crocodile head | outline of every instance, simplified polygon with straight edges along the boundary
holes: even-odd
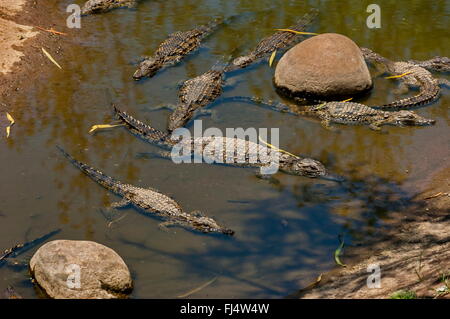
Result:
[[[414,112],[402,110],[403,111],[393,112],[388,118],[388,122],[394,124],[394,125],[405,126],[418,126],[431,125],[435,124],[435,120],[429,119],[422,117]]]
[[[227,70],[229,70],[230,71],[239,69],[244,68],[253,62],[256,58],[254,55],[250,54],[251,55],[242,56],[235,58],[229,65]]]
[[[143,61],[139,64],[138,68],[133,75],[134,80],[138,80],[144,77],[151,77],[160,69],[161,65],[160,61],[159,60],[152,57],[148,57]]]
[[[230,236],[234,234],[234,231],[228,228],[223,227],[217,224],[217,222],[213,219],[202,215],[198,213],[194,213],[196,214],[196,218],[192,221],[192,226],[197,230],[204,233],[216,232],[225,234]]]
[[[385,64],[389,61],[387,59],[376,53],[370,49],[361,47],[360,49],[362,54],[363,54],[364,59],[368,61],[373,62],[384,64]]]
[[[443,57],[437,56],[428,61],[428,63],[433,71],[444,72],[450,72],[450,58],[448,57]]]
[[[285,172],[290,174],[309,177],[314,178],[328,175],[327,174],[327,171],[324,165],[320,162],[316,160],[308,158],[303,158],[301,159],[292,157],[286,161],[280,161],[280,169]]]

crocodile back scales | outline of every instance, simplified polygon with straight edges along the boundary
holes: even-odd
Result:
[[[252,52],[252,53],[256,58],[260,58],[265,56],[273,52],[278,49],[284,48],[290,44],[298,35],[292,32],[283,31],[279,31],[267,37],[260,41],[260,42]],[[300,18],[297,23],[289,27],[288,29],[301,32],[305,30],[314,20],[318,13],[316,10],[312,10]]]

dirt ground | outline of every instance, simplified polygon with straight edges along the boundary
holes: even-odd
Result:
[[[42,48],[46,50],[57,60],[70,45],[71,30],[66,27],[67,14],[62,10],[55,11],[55,4],[51,4],[51,1],[21,0],[0,0],[0,7],[0,60],[0,111],[9,111],[8,106],[11,96],[18,94],[39,79],[45,78],[47,70],[51,67],[55,67],[43,53]],[[48,30],[52,29],[68,34],[63,36],[42,30]]]
[[[364,298],[391,298],[394,293],[398,291],[414,292],[417,298],[450,298],[450,177],[450,165],[430,177],[430,181],[424,192],[413,199],[414,205],[410,212],[398,212],[393,214],[388,231],[384,230],[377,240],[373,240],[361,246],[347,248],[341,258],[348,267],[342,267],[323,275],[321,281],[312,283],[309,287],[291,295],[292,298],[343,298],[347,299]],[[381,288],[368,288],[367,279],[371,274],[368,270],[368,265],[380,265]]]
[[[441,277],[450,276],[450,165],[430,178],[429,183],[422,194],[413,199],[415,207],[407,212],[394,213],[388,230],[384,229],[377,240],[373,240],[358,247],[347,247],[342,258],[347,265],[323,275],[321,281],[291,295],[292,298],[388,298],[398,290],[414,291],[419,298],[431,298],[439,296],[436,289],[441,288],[442,292],[440,298],[450,298],[450,293],[445,294],[445,287]],[[42,52],[43,47],[56,59],[64,55],[70,47],[71,30],[65,27],[66,12],[55,12],[55,5],[45,1],[25,0],[1,0],[0,7],[0,96],[0,113],[14,107],[7,102],[26,89],[36,81],[45,79],[46,71],[55,67]],[[381,271],[381,288],[368,289],[366,282],[369,275],[366,268],[370,264],[379,264]],[[35,27],[40,27],[47,30],[52,29],[68,34],[64,36],[44,31]]]

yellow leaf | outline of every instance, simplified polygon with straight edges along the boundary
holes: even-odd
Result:
[[[11,127],[15,122],[14,118],[7,112],[6,113],[7,118],[10,122]]]
[[[273,52],[269,60],[269,66],[271,67],[276,56],[277,50],[273,51]]]
[[[88,133],[91,134],[100,129],[107,129],[116,127],[120,126],[124,126],[124,124],[111,125],[109,124],[101,124],[97,125],[93,125]]]
[[[292,156],[298,159],[299,159],[299,157],[287,151],[280,149],[269,143],[265,141],[260,137],[262,136],[259,136],[259,141],[266,145],[267,146],[275,150]]]
[[[12,127],[15,123],[15,121],[13,117],[7,112],[6,111],[6,116],[9,121],[10,121],[10,125],[6,127],[6,138],[9,138],[11,130],[11,125]]]
[[[318,33],[307,32],[303,32],[290,29],[276,29],[274,30],[281,31],[289,32],[302,35],[318,35]]]
[[[43,48],[42,49],[43,53],[48,57],[50,61],[56,65],[59,69],[63,69],[62,68],[50,54]]]
[[[342,252],[342,250],[344,246],[344,242],[341,236],[339,236],[340,245],[339,246],[335,251],[334,255],[336,264],[343,267],[347,267],[347,265],[343,264],[340,259],[340,256]]]
[[[390,76],[384,78],[386,79],[391,79],[400,78],[412,73],[411,71],[409,72],[407,72],[400,75]]]
[[[351,98],[341,101],[343,102],[347,102],[352,100],[353,98],[351,96]]]

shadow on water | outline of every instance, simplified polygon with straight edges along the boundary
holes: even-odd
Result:
[[[321,263],[334,268],[333,253],[339,244],[337,234],[345,235],[346,245],[354,245],[372,236],[384,226],[383,221],[388,219],[388,212],[397,211],[405,211],[420,206],[398,184],[376,176],[366,176],[361,179],[353,179],[343,183],[309,184],[300,184],[292,189],[286,189],[282,184],[272,185],[279,194],[279,200],[255,200],[238,202],[245,207],[239,210],[244,217],[240,229],[234,238],[228,239],[218,236],[218,242],[205,250],[187,250],[174,253],[122,237],[121,242],[150,252],[157,258],[163,257],[171,260],[175,260],[183,265],[181,273],[187,276],[200,276],[199,282],[216,276],[227,281],[227,285],[217,287],[228,297],[228,288],[232,291],[235,286],[251,292],[253,298],[282,297],[307,282],[307,278],[319,274]],[[310,273],[303,279],[301,269],[309,267],[317,267],[316,272]],[[294,210],[288,198],[293,198],[296,203]],[[208,288],[208,292],[214,296],[215,288]],[[207,297],[211,295],[200,293],[195,297]],[[251,234],[251,240],[245,240],[246,234]]]

